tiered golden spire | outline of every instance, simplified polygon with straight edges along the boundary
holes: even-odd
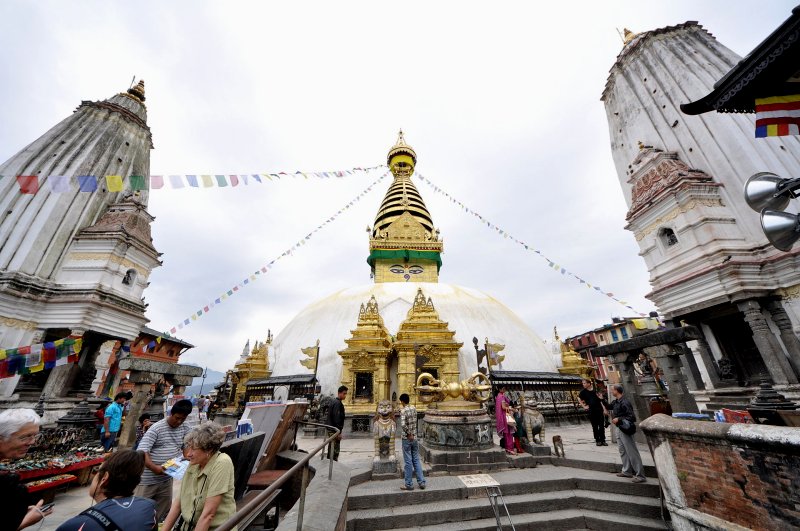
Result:
[[[623,46],[627,45],[630,42],[636,37],[638,36],[638,33],[635,33],[628,29],[629,28],[624,28],[623,31]]]
[[[594,373],[594,368],[588,365],[588,361],[584,359],[566,342],[562,342],[558,334],[556,326],[554,329],[554,339],[559,345],[561,353],[562,363],[562,367],[558,367],[558,371],[563,374],[574,374],[586,378],[591,378]]]
[[[144,104],[145,98],[145,90],[144,81],[140,79],[137,85],[128,89],[126,93],[137,99]]]

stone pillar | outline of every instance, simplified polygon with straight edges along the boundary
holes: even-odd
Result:
[[[629,352],[621,352],[623,353],[612,354],[608,356],[610,360],[618,370],[620,375],[620,382],[624,389],[624,394],[631,402],[635,409],[637,420],[641,421],[650,416],[650,411],[648,402],[638,394],[637,378],[633,366],[633,360],[639,355]],[[609,391],[609,401],[614,400]]]
[[[91,385],[91,391],[93,396],[98,396],[98,390],[101,390],[106,372],[110,366],[109,361],[115,345],[117,344],[117,340],[110,340],[103,343],[98,350],[94,365],[96,372],[95,377]]]
[[[136,439],[136,426],[139,416],[143,413],[148,401],[148,394],[151,388],[150,378],[153,376],[148,373],[141,373],[138,371],[131,371],[130,380],[134,383],[133,394],[126,417],[126,421],[119,436],[118,448],[132,448]]]
[[[669,389],[667,392],[670,403],[674,412],[680,412],[697,413],[699,412],[696,402],[688,390],[681,370],[682,364],[680,357],[681,351],[681,347],[677,345],[661,345],[653,347],[644,348],[645,353],[650,357],[656,360],[656,364],[664,372],[664,379]]]
[[[698,352],[706,370],[711,387],[716,388],[720,387],[722,384],[716,364],[709,345],[704,336],[696,340]],[[702,330],[702,326],[697,325],[698,330]]]
[[[795,335],[791,321],[785,309],[780,301],[773,300],[765,303],[765,307],[769,312],[772,318],[779,330],[781,339],[789,355],[788,359],[793,369],[796,376],[800,377],[800,339]]]
[[[744,301],[738,302],[737,306],[744,316],[744,320],[748,323],[753,333],[753,339],[775,384],[784,385],[798,382],[785,355],[762,313],[760,304],[757,300],[751,299]]]

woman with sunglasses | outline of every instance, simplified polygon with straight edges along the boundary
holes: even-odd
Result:
[[[40,418],[32,409],[23,409],[19,408],[6,410],[0,413],[0,459],[22,459],[33,444],[39,432]],[[29,504],[32,500],[17,474],[4,471],[0,474],[0,499],[7,510],[3,517],[8,526],[1,528],[17,530],[25,528],[39,522],[51,513],[52,509],[42,511],[43,499],[34,505]]]
[[[59,526],[56,531],[156,531],[158,528],[156,520],[156,503],[149,499],[133,496],[133,491],[138,484],[145,465],[143,452],[125,449],[110,454],[101,465],[92,470],[93,477],[89,489],[89,494],[96,504]]]
[[[231,457],[219,451],[226,437],[222,426],[213,422],[207,422],[194,428],[184,439],[190,464],[182,480],[180,496],[174,502],[164,523],[161,531],[203,531],[214,530],[231,517],[236,511],[236,504],[234,500],[234,469]]]

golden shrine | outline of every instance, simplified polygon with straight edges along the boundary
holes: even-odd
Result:
[[[393,338],[385,327],[374,297],[361,306],[356,329],[352,330],[350,339],[346,340],[348,347],[338,353],[343,359],[342,383],[351,389],[348,411],[357,414],[373,413],[381,400],[397,401],[397,396],[390,397],[391,372],[396,363],[397,390],[408,394],[421,410],[425,410],[425,404],[417,403],[415,385],[420,374],[428,373],[448,381],[459,381],[458,352],[463,344],[454,340],[455,332],[449,330],[448,324],[440,319],[430,298],[426,299],[420,287],[413,304],[400,326],[397,336]]]
[[[267,340],[263,342],[256,341],[252,349],[249,349],[249,339],[244,348],[241,357],[235,364],[233,369],[227,372],[226,379],[231,384],[228,405],[225,409],[226,412],[235,412],[244,400],[247,381],[268,378],[272,372],[269,367],[269,349],[272,344],[273,336],[268,330]]]
[[[554,336],[555,342],[559,345],[561,352],[562,366],[558,368],[559,373],[564,374],[574,374],[582,377],[592,379],[595,369],[589,365],[588,361],[584,359],[566,342],[561,341],[555,326],[554,328]]]

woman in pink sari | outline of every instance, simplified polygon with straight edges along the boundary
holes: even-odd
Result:
[[[516,455],[514,448],[513,434],[516,428],[516,425],[509,425],[507,421],[507,415],[511,414],[513,419],[512,409],[510,405],[510,401],[505,394],[507,390],[506,386],[502,385],[499,389],[495,402],[496,428],[499,435],[504,441],[506,452],[512,455]]]

